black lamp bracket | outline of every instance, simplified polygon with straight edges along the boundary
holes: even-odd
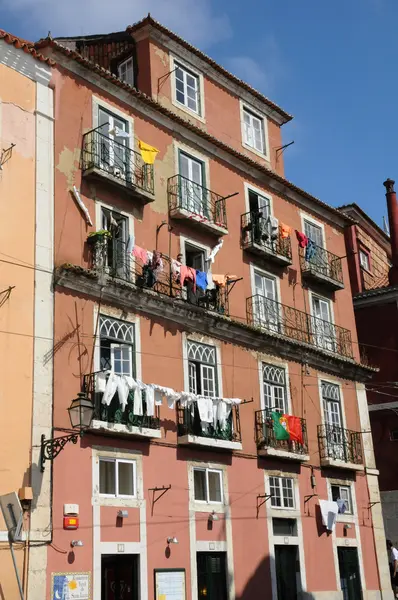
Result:
[[[57,437],[57,438],[46,439],[44,433],[41,437],[40,467],[40,471],[43,473],[45,469],[45,461],[49,460],[52,461],[63,449],[68,442],[77,443],[79,438],[82,434],[82,432],[77,432],[73,431],[69,435]]]

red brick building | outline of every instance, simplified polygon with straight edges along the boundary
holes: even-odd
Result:
[[[383,528],[365,388],[374,371],[360,362],[347,261],[344,230],[353,221],[284,178],[281,127],[291,115],[149,17],[119,34],[39,42],[40,51],[57,62],[52,82],[55,96],[55,270],[54,432],[70,427],[66,409],[79,392],[94,402],[94,420],[82,439],[66,446],[51,465],[46,460],[43,478],[52,480],[52,543],[34,575],[47,586],[47,598],[69,585],[87,586],[95,600],[200,599],[250,600],[260,596],[289,600],[298,597],[320,600],[391,598]],[[297,436],[279,440],[273,420],[283,413]],[[339,505],[343,507],[329,533],[322,521],[321,507]],[[65,515],[79,516],[79,529],[71,531],[62,528]],[[148,384],[165,387],[162,404],[153,405],[159,389]],[[296,231],[311,244],[299,249]],[[43,598],[41,589],[30,598]]]
[[[342,211],[354,219],[357,223],[346,229],[348,258],[358,335],[363,355],[368,363],[377,366],[379,370],[368,385],[367,392],[377,467],[380,472],[379,480],[386,536],[398,542],[398,484],[397,475],[398,461],[395,444],[398,438],[397,394],[398,370],[397,363],[398,341],[398,284],[397,271],[398,249],[398,209],[393,181],[385,181],[390,237],[382,230],[356,205],[342,206]]]

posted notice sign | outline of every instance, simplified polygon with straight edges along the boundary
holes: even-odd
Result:
[[[90,573],[52,573],[52,591],[51,600],[90,600]]]

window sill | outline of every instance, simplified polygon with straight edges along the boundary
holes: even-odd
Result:
[[[334,467],[339,468],[356,471],[364,471],[364,465],[347,462],[338,459],[326,458],[321,458],[321,466],[328,467]]]
[[[178,439],[178,444],[185,445],[196,445],[208,447],[213,448],[229,450],[242,450],[242,445],[240,442],[236,442],[206,437],[197,436],[188,434],[189,435],[179,436]]]
[[[205,229],[209,231],[218,235],[227,235],[229,230],[211,221],[202,219],[200,215],[196,215],[192,213],[188,210],[183,208],[176,208],[170,210],[170,217],[176,219],[186,219],[190,222],[194,222]]]
[[[266,153],[261,152],[249,145],[243,141],[242,142],[242,147],[261,158],[265,161],[270,164],[270,159],[269,155],[265,154]]]
[[[307,462],[310,460],[310,456],[307,454],[300,454],[283,450],[277,449],[270,447],[264,447],[258,449],[258,456],[267,456],[290,460],[300,462]]]
[[[190,116],[203,123],[204,125],[206,122],[205,117],[196,112],[182,104],[177,101],[177,100],[173,99],[172,102],[173,106],[178,109]]]
[[[159,429],[142,428],[135,426],[130,426],[122,424],[113,423],[109,423],[102,421],[97,420],[93,420],[90,427],[90,430],[96,432],[102,432],[108,434],[121,434],[129,436],[139,437],[144,438],[161,438],[161,430]]]

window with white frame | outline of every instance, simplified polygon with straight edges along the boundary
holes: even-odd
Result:
[[[126,179],[131,176],[131,166],[129,163],[128,147],[131,133],[129,130],[129,125],[127,121],[112,113],[99,105],[98,110],[98,125],[97,132],[93,139],[95,147],[93,151],[99,158],[101,169],[107,171],[114,176],[119,178]]]
[[[200,80],[199,76],[195,74],[180,63],[176,62],[174,63],[175,71],[175,93],[176,101],[201,116],[200,95]]]
[[[332,320],[331,304],[330,300],[316,295],[312,294],[312,312],[313,316],[312,323],[312,331],[314,338],[314,342],[318,347],[331,352],[336,352],[336,330]]]
[[[353,509],[351,493],[351,489],[349,485],[344,485],[332,484],[331,486],[332,500],[336,502],[340,501],[344,502],[345,509],[341,510],[339,505],[339,512],[346,514],[353,514]]]
[[[270,477],[269,480],[270,485],[271,503],[272,508],[283,508],[287,509],[295,507],[294,496],[294,482],[293,478],[281,477]]]
[[[102,206],[101,211],[101,229],[108,231],[110,233],[110,237],[107,241],[105,260],[107,269],[114,275],[126,280],[130,280],[130,259],[126,252],[129,238],[129,222],[128,217]]]
[[[340,390],[339,385],[323,381],[321,384],[323,406],[325,423],[328,425],[340,428],[342,424]]]
[[[322,248],[324,246],[323,233],[323,228],[318,225],[304,218],[304,234],[318,246]]]
[[[264,119],[247,108],[243,106],[243,128],[244,144],[263,154],[267,154],[266,150],[264,130]]]
[[[189,392],[208,397],[216,397],[218,392],[217,376],[216,347],[188,340],[187,346],[189,377]]]
[[[134,85],[134,67],[133,58],[129,57],[118,65],[118,72],[119,78],[128,84],[132,86]]]
[[[366,252],[362,250],[360,250],[359,253],[360,264],[361,268],[366,269],[364,270],[370,271],[370,266],[369,253]]]
[[[100,370],[112,370],[115,374],[120,375],[135,376],[135,337],[134,324],[119,320],[105,315],[101,315],[99,327],[100,349]]]
[[[99,460],[99,492],[101,496],[112,497],[116,498],[121,497],[131,498],[136,496],[136,462],[132,460],[118,459],[101,457]]]
[[[263,371],[263,380],[264,402],[265,409],[280,411],[278,412],[287,413],[287,403],[286,380],[286,372],[284,368],[275,365],[263,363],[262,367]]]
[[[278,332],[280,327],[280,310],[277,295],[277,285],[276,278],[256,271],[254,273],[254,284],[253,315],[256,322],[259,326],[272,331]]]
[[[222,503],[223,499],[222,486],[223,474],[221,470],[206,468],[193,468],[194,484],[194,497],[196,501],[211,503]]]

